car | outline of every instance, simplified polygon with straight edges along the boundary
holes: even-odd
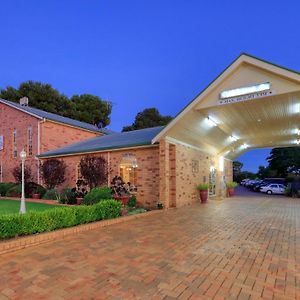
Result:
[[[286,186],[282,184],[272,183],[264,186],[262,186],[260,188],[260,192],[266,193],[269,194],[284,194]]]

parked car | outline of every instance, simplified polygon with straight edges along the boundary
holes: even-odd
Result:
[[[250,179],[243,179],[240,183],[240,185],[245,186],[246,184]]]
[[[252,187],[252,190],[258,192],[260,191],[261,187],[266,186],[270,184],[281,184],[286,185],[286,180],[283,178],[264,178],[266,179],[262,180],[256,184]]]
[[[286,186],[282,184],[272,183],[261,187],[260,186],[260,191],[269,194],[284,194]]]

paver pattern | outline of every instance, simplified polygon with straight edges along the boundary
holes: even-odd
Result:
[[[0,256],[0,299],[161,299],[283,299],[300,299],[300,258],[299,253],[300,239],[300,200],[281,197],[238,197],[221,201],[212,201],[204,205],[198,204],[178,209],[174,209],[155,215],[73,236],[63,240],[30,248]]]

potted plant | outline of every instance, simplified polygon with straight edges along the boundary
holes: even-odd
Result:
[[[235,188],[238,184],[235,182],[227,182],[226,185],[227,189],[227,193],[228,197],[233,197],[234,195]]]
[[[32,199],[40,199],[41,197],[41,196],[36,190],[32,195]]]
[[[112,181],[111,184],[111,188],[113,196],[114,194],[113,198],[121,202],[122,202],[123,205],[127,205],[128,202],[131,197],[131,195],[128,189],[128,185],[127,183],[126,185],[120,176],[115,176]]]
[[[208,188],[209,188],[208,184],[200,184],[197,186],[197,190],[199,190],[200,197],[201,203],[206,203],[208,199]]]
[[[87,193],[88,192],[86,188],[86,183],[82,180],[78,180],[76,183],[76,188],[74,189],[76,200],[76,204],[79,205],[83,202],[83,199],[84,197]]]

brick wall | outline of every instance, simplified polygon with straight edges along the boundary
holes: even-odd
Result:
[[[19,155],[23,148],[29,154],[28,149],[28,127],[31,126],[32,128],[32,145],[33,155],[29,156],[26,161],[26,165],[31,166],[33,178],[36,182],[37,178],[37,167],[38,163],[34,156],[37,154],[38,146],[38,127],[39,119],[10,107],[7,105],[0,103],[0,135],[4,135],[4,150],[0,151],[0,166],[2,163],[2,172],[3,170],[2,179],[3,182],[10,182],[14,181],[14,177],[12,175],[12,169],[20,164],[20,159]],[[16,136],[17,156],[15,159],[13,156],[13,132],[16,128]]]
[[[79,128],[71,127],[66,125],[53,122],[47,120],[41,124],[41,153],[62,147],[91,138],[104,134],[100,134],[93,132],[87,131]]]
[[[138,148],[130,150],[122,150],[106,152],[96,153],[93,155],[104,157],[108,162],[110,171],[108,181],[110,182],[115,175],[120,175],[120,170],[119,165],[124,154],[134,154],[138,163],[138,167],[136,170],[137,189],[138,187],[137,195],[137,199],[140,204],[146,207],[155,207],[159,197],[159,174],[158,147],[148,147],[146,148]],[[61,189],[68,187],[74,187],[77,181],[78,167],[82,155],[78,155],[74,156],[69,156],[62,158],[67,165],[66,174],[67,181],[59,188]]]
[[[0,151],[0,167],[2,164],[2,178],[0,175],[0,181],[7,182],[15,182],[12,173],[13,168],[20,164],[19,153],[24,148],[27,153],[26,165],[30,167],[33,179],[33,181],[38,182],[39,180],[38,170],[39,163],[36,155],[43,152],[61,147],[100,135],[100,134],[56,123],[49,121],[45,121],[18,110],[0,102],[0,135],[4,135],[4,150]],[[29,155],[28,142],[28,128],[30,125],[32,129],[32,155]],[[13,158],[13,132],[16,128],[16,135],[17,157]],[[40,152],[38,148],[38,129],[40,126]]]
[[[232,181],[232,162],[228,160],[224,160],[224,172],[218,171],[219,166],[218,157],[203,152],[197,149],[178,143],[170,143],[163,139],[160,144],[160,200],[164,203],[165,207],[179,207],[199,201],[199,195],[196,186],[201,183],[209,183],[210,166],[214,166],[217,171],[216,186],[216,196],[225,196],[225,183],[227,181]],[[225,182],[223,180],[225,175]]]

